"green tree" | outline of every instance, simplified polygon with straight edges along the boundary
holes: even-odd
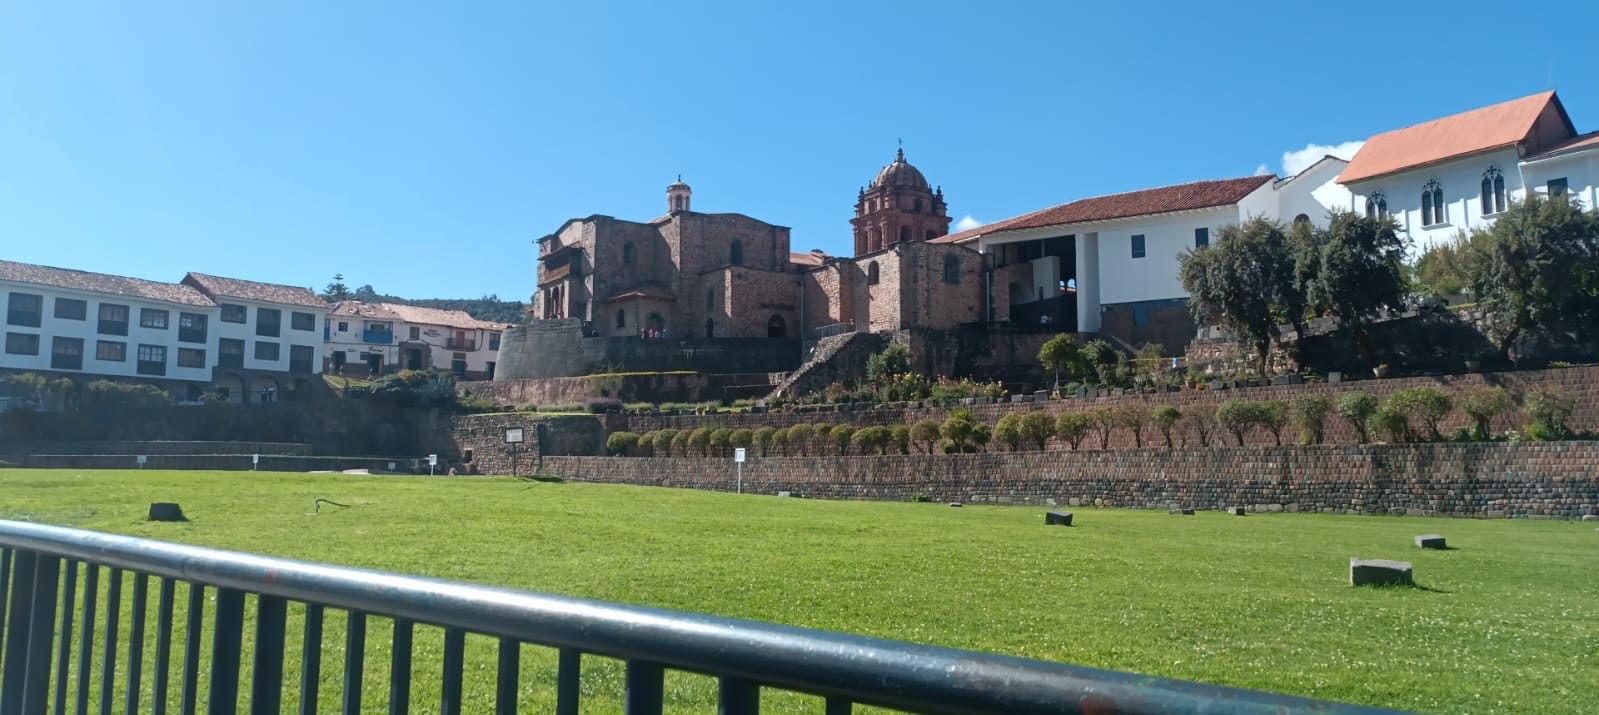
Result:
[[[891,439],[887,427],[877,426],[868,426],[855,431],[851,439],[852,444],[856,447],[857,453],[862,455],[875,454],[882,454]]]
[[[1213,438],[1217,431],[1216,406],[1208,404],[1196,404],[1188,407],[1185,413],[1186,421],[1193,427],[1198,447],[1212,447]],[[1183,445],[1187,446],[1187,439],[1185,434]]]
[[[1155,385],[1161,372],[1165,368],[1167,361],[1161,345],[1151,343],[1141,346],[1132,362],[1134,372],[1140,385],[1146,387]]]
[[[1270,431],[1274,438],[1274,444],[1282,446],[1281,432],[1288,422],[1289,408],[1286,402],[1279,400],[1268,400],[1255,403],[1256,419],[1258,425]]]
[[[732,430],[723,427],[714,429],[711,433],[709,442],[712,454],[717,456],[721,456],[729,454],[730,450]]]
[[[1049,438],[1055,434],[1055,420],[1045,412],[1032,412],[1022,416],[1020,424],[1020,430],[1023,441],[1036,446],[1039,451],[1045,450]]]
[[[1369,218],[1347,211],[1334,211],[1328,228],[1318,233],[1314,250],[1298,259],[1295,269],[1296,279],[1312,310],[1320,314],[1330,315],[1349,331],[1359,352],[1369,365],[1376,366],[1378,361],[1368,328],[1381,310],[1402,308],[1406,289],[1403,263],[1405,248],[1396,223],[1390,218]]]
[[[333,276],[333,281],[326,286],[321,296],[325,299],[331,301],[341,301],[349,299],[351,295],[347,286],[344,282],[344,277],[341,272]]]
[[[847,424],[842,424],[833,427],[829,433],[829,437],[837,449],[837,453],[842,456],[847,454],[849,446],[855,432],[855,428]]]
[[[1082,442],[1094,427],[1095,421],[1089,413],[1083,412],[1068,412],[1060,415],[1056,421],[1056,433],[1058,437],[1069,443],[1073,450],[1077,450]]]
[[[693,430],[688,437],[688,447],[698,449],[701,457],[709,456],[707,450],[711,446],[713,431],[707,427],[700,427]]]
[[[866,366],[866,376],[868,384],[881,387],[892,376],[910,372],[910,355],[908,349],[904,346],[896,343],[888,346],[882,351],[872,355],[868,358]]]
[[[1403,442],[1412,441],[1414,432],[1405,411],[1389,400],[1385,400],[1379,406],[1372,418],[1371,422],[1378,432],[1387,435],[1390,442]]]
[[[790,448],[794,450],[796,454],[803,456],[807,454],[807,448],[812,436],[813,430],[809,423],[799,423],[788,428],[786,441]]]
[[[1526,397],[1524,408],[1530,419],[1526,431],[1528,436],[1538,441],[1552,441],[1570,439],[1574,434],[1568,422],[1575,411],[1575,400],[1561,395],[1547,389],[1539,388]]]
[[[735,448],[750,448],[754,442],[754,434],[752,430],[745,428],[734,429],[730,437],[730,445]]]
[[[1491,438],[1492,422],[1495,417],[1510,410],[1514,407],[1513,397],[1505,388],[1496,386],[1478,386],[1464,391],[1459,398],[1459,406],[1472,422],[1472,438],[1479,441],[1486,441]]]
[[[789,428],[774,428],[771,436],[770,445],[775,448],[784,456],[788,456],[789,452]]]
[[[1245,435],[1259,423],[1259,410],[1254,402],[1244,400],[1229,400],[1220,404],[1217,408],[1215,417],[1220,427],[1233,435],[1238,446],[1244,446]]]
[[[1101,339],[1093,339],[1084,344],[1079,353],[1081,370],[1084,380],[1092,380],[1097,377],[1101,386],[1108,386],[1114,382],[1114,370],[1120,353],[1107,342]]]
[[[911,442],[911,432],[909,426],[902,424],[894,424],[889,429],[889,435],[891,443],[895,446],[898,454],[909,454],[909,446]]]
[[[1481,250],[1473,246],[1473,238],[1462,232],[1450,241],[1437,244],[1426,250],[1417,260],[1412,269],[1412,290],[1422,296],[1444,298],[1467,292],[1472,289],[1472,278],[1477,270],[1471,263]]]
[[[652,441],[652,445],[654,449],[660,456],[667,457],[673,456],[673,448],[683,446],[676,440],[679,434],[679,430],[668,428],[657,431],[656,436]]]
[[[1076,379],[1082,372],[1083,355],[1069,334],[1060,332],[1042,345],[1038,354],[1038,360],[1045,369],[1053,372],[1055,390],[1060,388],[1062,370],[1069,379]]]
[[[1116,423],[1125,428],[1134,436],[1136,448],[1142,448],[1142,435],[1149,418],[1149,412],[1141,406],[1129,404],[1116,408]]]
[[[760,456],[767,457],[772,446],[777,432],[775,427],[768,425],[759,428],[754,431],[752,435],[752,439],[755,445],[759,448]]]
[[[1404,441],[1420,441],[1422,436],[1414,430],[1419,426],[1426,426],[1430,439],[1437,440],[1442,439],[1438,425],[1453,410],[1453,403],[1448,394],[1439,389],[1425,386],[1419,386],[1399,391],[1389,396],[1379,411],[1386,409],[1403,416],[1404,420]],[[1396,424],[1391,419],[1389,424]]]
[[[1318,445],[1323,443],[1325,435],[1325,424],[1326,416],[1332,404],[1328,396],[1316,394],[1307,394],[1296,397],[1293,401],[1293,418],[1299,434],[1299,443],[1303,445]]]
[[[693,448],[692,442],[694,442],[694,431],[686,430],[682,430],[676,432],[671,441],[671,449],[678,456],[686,457],[689,456],[689,449]],[[708,430],[704,435],[705,440],[708,441]]]
[[[1252,218],[1241,226],[1231,225],[1222,227],[1212,245],[1186,252],[1179,259],[1179,274],[1184,288],[1190,295],[1190,309],[1198,323],[1222,327],[1256,352],[1256,371],[1265,374],[1272,343],[1280,341],[1278,316],[1294,314],[1292,306],[1304,303],[1297,291],[1294,275],[1295,263],[1281,224],[1261,218]]]
[[[941,426],[939,422],[929,418],[920,419],[910,427],[910,439],[914,442],[923,446],[926,453],[930,454],[934,453],[934,447],[941,435]]]
[[[1541,199],[1533,193],[1524,201],[1516,202],[1491,225],[1486,240],[1472,241],[1472,287],[1490,318],[1490,332],[1503,358],[1510,359],[1512,347],[1522,336],[1553,333],[1563,326],[1591,327],[1599,315],[1599,281],[1594,263],[1599,259],[1599,215],[1581,210],[1573,201]]]
[[[1370,422],[1378,410],[1379,404],[1377,398],[1370,394],[1362,391],[1356,391],[1341,396],[1337,401],[1334,409],[1337,414],[1348,422],[1356,433],[1358,442],[1363,444],[1370,441],[1369,428]]]
[[[976,445],[974,439],[977,426],[970,411],[965,409],[957,409],[952,411],[950,415],[940,426],[939,431],[942,437],[952,445],[957,452],[966,452],[975,451]]]
[[[1104,406],[1096,409],[1089,413],[1093,420],[1093,424],[1100,437],[1101,449],[1108,449],[1110,436],[1120,423],[1119,414],[1114,407]]]
[[[640,442],[640,435],[626,431],[612,432],[607,439],[607,448],[613,455],[622,456],[633,456]]]
[[[1183,415],[1180,409],[1171,405],[1159,405],[1152,410],[1151,421],[1160,431],[1168,448],[1174,447],[1172,431]]]
[[[1021,415],[1014,413],[1009,413],[1001,417],[993,426],[992,435],[994,441],[1011,451],[1018,451],[1023,440],[1021,428]]]

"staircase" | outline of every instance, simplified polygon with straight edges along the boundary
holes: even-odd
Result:
[[[800,367],[783,378],[767,399],[783,396],[792,397],[820,390],[833,382],[864,376],[867,358],[888,346],[887,336],[858,332],[851,332],[822,338],[816,342],[807,359]]]

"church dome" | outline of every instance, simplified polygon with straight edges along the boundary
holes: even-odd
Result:
[[[878,174],[872,185],[877,186],[906,186],[926,190],[930,188],[928,182],[920,171],[905,161],[902,149],[899,149],[895,161],[883,168]]]

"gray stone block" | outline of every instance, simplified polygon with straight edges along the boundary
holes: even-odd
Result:
[[[1412,563],[1379,559],[1366,560],[1350,557],[1350,581],[1352,586],[1375,585],[1414,585]]]
[[[1046,513],[1046,525],[1057,525],[1072,526],[1073,514],[1069,512],[1057,510],[1051,510]]]
[[[1586,514],[1581,517],[1581,521],[1599,521],[1599,515],[1593,514]]]
[[[1171,509],[1168,514],[1175,515],[1186,515],[1191,516],[1195,514],[1195,511],[1192,509]]]
[[[960,508],[964,505],[960,502],[950,502],[948,507],[956,508]]]
[[[1237,516],[1242,516],[1246,515],[1246,508],[1241,506],[1236,506],[1227,508],[1226,511],[1231,514]]]
[[[188,520],[177,503],[150,503],[148,513],[148,520],[166,522],[184,522]]]
[[[1447,549],[1446,540],[1443,536],[1436,534],[1417,535],[1414,540],[1416,546],[1423,549]]]

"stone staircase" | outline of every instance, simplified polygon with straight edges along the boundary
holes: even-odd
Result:
[[[768,399],[783,396],[793,397],[822,389],[833,382],[848,378],[864,376],[867,358],[888,346],[887,336],[858,332],[851,332],[819,339],[802,365],[778,382]]]

